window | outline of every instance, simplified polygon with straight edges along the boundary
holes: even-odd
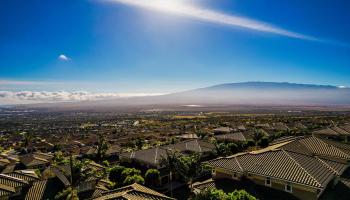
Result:
[[[291,183],[287,183],[285,186],[285,191],[291,193],[292,193],[292,186],[289,184]]]
[[[265,182],[266,187],[267,186],[271,186],[271,178],[270,177],[266,177]]]

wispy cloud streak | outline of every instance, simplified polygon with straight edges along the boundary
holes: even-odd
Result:
[[[239,16],[231,15],[216,11],[213,10],[196,7],[185,2],[180,0],[104,0],[106,1],[137,7],[170,14],[174,14],[202,21],[225,25],[234,27],[238,27],[256,31],[274,34],[280,35],[292,38],[307,40],[318,41],[318,39],[314,37],[306,35],[291,31],[271,25],[267,23]]]

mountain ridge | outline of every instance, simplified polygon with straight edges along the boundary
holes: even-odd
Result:
[[[174,106],[188,105],[273,105],[350,105],[350,88],[341,88],[337,86],[325,85],[303,84],[283,82],[268,82],[250,81],[252,82],[228,83],[221,84],[180,92],[156,96],[133,97],[94,101],[70,102],[50,104],[42,105],[44,104],[36,105],[39,107],[43,106],[44,107],[139,107],[153,105],[176,105]]]

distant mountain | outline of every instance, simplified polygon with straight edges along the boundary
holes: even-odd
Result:
[[[178,102],[192,104],[233,104],[276,105],[322,105],[345,104],[350,104],[350,88],[341,88],[336,86],[304,84],[268,82],[243,82],[241,83],[234,83],[222,84],[204,88],[178,93],[163,96],[163,100],[176,100]]]
[[[196,89],[188,91],[156,96],[138,97],[122,98],[110,100],[93,101],[89,101],[70,103],[48,104],[43,107],[85,108],[97,108],[120,107],[140,107],[154,105],[190,106],[188,107],[209,106],[232,105],[276,106],[294,106],[298,105],[313,106],[325,106],[350,105],[350,89],[335,86],[304,84],[268,82],[244,82],[240,83],[232,83],[222,84],[204,88]],[[41,108],[44,105],[36,105]]]

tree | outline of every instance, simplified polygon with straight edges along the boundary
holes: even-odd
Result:
[[[171,197],[173,196],[173,184],[172,182],[173,174],[176,173],[176,164],[178,161],[178,156],[177,152],[169,149],[167,149],[166,152],[166,157],[162,157],[160,164],[166,168],[169,172],[170,191]]]
[[[263,132],[259,129],[255,129],[253,133],[253,139],[255,143],[256,146],[257,144],[264,136]]]
[[[22,133],[22,137],[23,147],[24,147],[27,152],[28,150],[28,148],[32,141],[33,137],[34,136],[30,133],[28,132],[24,132]]]
[[[207,189],[203,190],[190,199],[193,200],[256,200],[256,198],[248,193],[244,190],[236,190],[230,193],[226,193],[221,190],[215,188],[213,189]]]
[[[216,188],[212,189],[206,189],[202,190],[202,191],[191,198],[191,200],[225,200],[223,199],[227,196],[226,195],[222,190],[215,189]]]
[[[159,170],[155,169],[148,169],[146,173],[145,174],[145,182],[147,186],[154,187],[159,183],[160,174]]]
[[[106,154],[107,149],[108,151],[108,144],[106,142],[105,137],[101,134],[99,134],[98,139],[97,153],[96,155],[98,162],[101,162],[105,156]]]
[[[227,148],[230,152],[231,153],[233,154],[238,152],[239,150],[239,148],[237,144],[235,143],[229,143],[225,146],[227,146]]]
[[[69,164],[69,160],[65,158],[62,152],[60,151],[58,151],[54,153],[54,157],[53,158],[54,164],[59,165],[65,164]]]
[[[204,170],[204,169],[200,161],[201,159],[199,155],[197,154],[193,154],[195,155],[188,156],[184,156],[179,158],[177,163],[177,172],[183,177],[184,177],[189,184],[191,192],[193,192],[193,182],[194,178],[198,177]]]
[[[78,194],[77,190],[72,188],[73,187],[69,187],[67,188],[55,196],[55,199],[59,199],[74,200],[79,200]]]
[[[124,181],[123,184],[125,185],[129,185],[134,183],[138,183],[143,185],[145,182],[144,178],[142,176],[134,174],[135,175],[129,176],[127,176]]]
[[[109,180],[115,183],[121,183],[123,182],[122,177],[122,172],[124,171],[125,167],[118,165],[111,167],[110,169],[109,176]]]
[[[258,143],[259,146],[265,148],[263,147],[267,147],[269,144],[269,139],[266,137],[264,137],[260,139]]]
[[[213,140],[212,142],[214,145],[216,150],[216,154],[219,156],[223,156],[227,155],[227,151],[228,151],[227,147],[225,143],[218,143],[217,140]]]
[[[256,198],[244,190],[235,190],[234,192],[228,193],[226,199],[229,200],[256,200]]]
[[[122,180],[125,180],[128,176],[141,175],[141,171],[137,169],[133,168],[125,168],[122,172],[121,174]]]
[[[100,178],[98,173],[87,165],[91,161],[85,160],[81,161],[76,159],[71,156],[70,157],[69,162],[70,172],[70,176],[69,174],[65,174],[65,175],[70,177],[69,181],[70,183],[63,191],[58,193],[55,197],[55,199],[63,199],[74,200],[78,200],[78,189],[79,185],[87,180],[92,177],[96,177],[96,181]]]
[[[144,144],[144,140],[142,140],[142,139],[138,137],[135,142],[135,145],[138,150],[142,149],[142,148]]]

